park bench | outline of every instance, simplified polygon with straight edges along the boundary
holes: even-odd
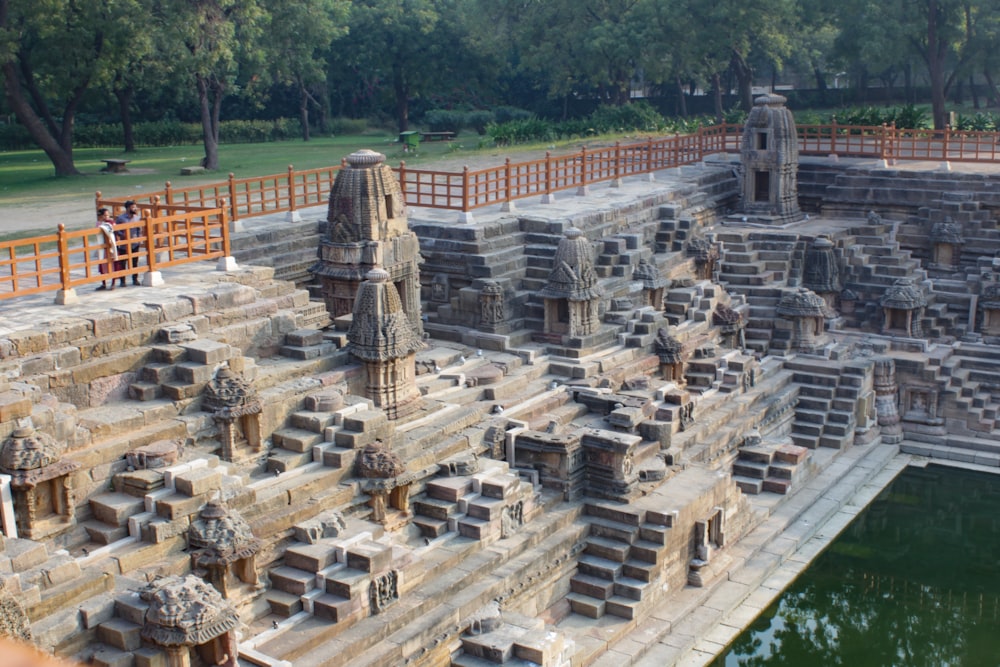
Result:
[[[450,140],[455,139],[456,133],[451,131],[442,131],[440,132],[421,132],[421,138],[425,141],[441,141]]]
[[[124,159],[101,159],[106,165],[101,171],[109,173],[123,173],[128,171],[126,165],[131,161]]]

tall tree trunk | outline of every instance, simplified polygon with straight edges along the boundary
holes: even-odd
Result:
[[[818,93],[818,103],[822,106],[826,105],[828,85],[826,81],[825,74],[820,66],[814,64],[813,69],[813,73],[815,80]]]
[[[399,132],[404,132],[408,130],[408,116],[409,110],[408,87],[403,70],[402,65],[398,63],[394,63],[392,67],[393,83],[396,105],[397,124]]]
[[[973,101],[973,105],[974,109],[979,110],[980,108],[980,100],[977,88],[974,79],[973,74],[970,73],[969,76],[968,81],[970,93]]]
[[[17,69],[12,61],[4,62],[1,68],[5,95],[8,105],[21,125],[25,127],[32,138],[46,154],[55,168],[55,175],[60,176],[81,175],[73,160],[72,151],[66,151],[25,98],[20,88]]]
[[[300,79],[299,83],[300,97],[299,110],[303,141],[308,142],[310,139],[309,112],[309,96],[308,92]]]
[[[987,106],[994,105],[1000,103],[1000,89],[998,89],[993,79],[991,71],[987,68],[984,67],[983,74],[987,84],[988,89],[987,102]]]
[[[200,114],[203,131],[203,139],[205,155],[201,165],[210,170],[218,170],[218,135],[216,129],[213,125],[213,106],[210,96],[210,84],[203,75],[197,75],[196,80],[200,109]]]
[[[688,115],[686,100],[686,94],[685,87],[678,75],[675,79],[676,82],[679,100],[679,115],[682,117],[687,117]]]
[[[715,118],[716,124],[722,124],[724,111],[723,108],[722,91],[721,76],[718,72],[712,74],[713,100],[714,100]]]
[[[734,52],[731,61],[731,68],[737,80],[738,91],[740,102],[744,110],[749,113],[753,109],[752,86],[753,70],[739,54]]]
[[[114,91],[119,105],[119,113],[123,129],[124,152],[128,153],[135,152],[134,129],[131,114],[131,104],[134,94],[134,88],[131,84],[120,88],[116,87]]]
[[[927,26],[926,49],[924,55],[929,74],[931,91],[932,114],[934,129],[944,129],[947,123],[946,104],[945,61],[946,47],[939,38],[938,27],[941,11],[937,0],[929,0],[927,7]]]

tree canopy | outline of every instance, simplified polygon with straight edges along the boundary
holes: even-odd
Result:
[[[835,5],[816,0],[695,1],[691,0],[253,0],[0,0],[0,65],[6,117],[24,127],[62,176],[78,173],[73,161],[74,126],[83,121],[121,122],[123,149],[134,150],[132,122],[179,119],[202,124],[206,168],[217,166],[221,120],[297,116],[306,141],[312,126],[326,133],[331,114],[390,122],[401,132],[430,109],[487,109],[509,106],[548,116],[582,115],[600,104],[624,105],[638,95],[660,96],[666,113],[687,114],[697,92],[707,94],[718,119],[735,103],[748,110],[755,89],[781,80],[814,90],[817,103],[835,102],[828,90],[849,83],[866,100],[868,85],[904,86],[907,101],[930,100],[935,127],[946,124],[948,97],[971,89],[975,101],[1000,99],[997,79],[1000,0],[847,0]]]

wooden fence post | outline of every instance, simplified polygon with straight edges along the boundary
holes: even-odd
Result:
[[[220,205],[221,223],[221,228],[223,248],[223,257],[231,257],[230,244],[229,221],[228,218],[226,204],[227,203],[224,198]]]
[[[156,271],[157,253],[157,242],[155,236],[155,226],[153,222],[154,218],[147,209],[143,218],[145,225],[146,247],[147,263],[151,274]]]
[[[620,187],[622,184],[621,170],[622,172],[622,163],[621,146],[620,141],[616,141],[615,146],[614,174],[612,181],[612,187]]]
[[[587,179],[587,151],[586,146],[583,146],[579,154],[581,164],[580,173],[580,183],[578,187],[577,194],[579,196],[584,196],[588,194]]]
[[[57,240],[60,275],[60,280],[61,288],[64,292],[70,289],[69,286],[70,277],[68,251],[68,242],[64,223],[59,223],[57,228],[58,242]]]
[[[646,172],[651,175],[654,171],[653,148],[654,143],[652,137],[647,138],[646,155],[647,155],[646,168]]]
[[[165,189],[164,195],[165,201],[167,206],[172,206],[173,202],[172,190],[172,186],[170,180],[165,183],[164,191]]]
[[[288,193],[290,217],[294,218],[296,209],[295,182],[295,178],[293,164],[288,164]]]
[[[404,203],[409,204],[416,205],[417,202],[408,202],[406,195],[407,191],[406,176],[406,165],[405,160],[401,160],[398,172],[398,179],[403,195]],[[419,190],[416,198],[419,200]]]
[[[836,118],[834,115],[831,119],[831,154],[837,154],[837,123]]]
[[[509,212],[513,210],[512,195],[513,191],[512,186],[512,181],[511,162],[509,156],[505,160],[504,178],[505,180],[505,200],[502,209]]]
[[[545,157],[544,191],[542,199],[543,204],[551,203],[554,201],[551,188],[552,167],[551,166],[551,152],[546,150]]]
[[[469,202],[469,167],[467,166],[463,166],[462,179],[462,207],[461,209],[463,213],[468,213],[470,209]]]
[[[232,208],[230,215],[230,219],[235,220],[239,220],[236,209],[236,202],[237,198],[236,195],[235,176],[231,171],[228,176],[229,203]],[[225,199],[223,199],[223,207],[224,205]]]

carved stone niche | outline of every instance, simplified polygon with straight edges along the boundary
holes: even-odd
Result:
[[[722,507],[715,507],[708,519],[696,521],[694,525],[694,538],[695,554],[689,565],[688,584],[697,587],[702,587],[710,580],[713,574],[711,564],[715,552],[725,546],[725,513]]]
[[[960,226],[949,218],[945,221],[936,223],[931,227],[930,240],[932,247],[932,260],[930,268],[946,271],[953,271],[959,268],[961,250],[964,243]]]
[[[484,280],[479,295],[479,304],[480,308],[479,327],[483,331],[495,333],[503,333],[506,329],[506,321],[505,302],[503,288],[498,282],[491,280]]]
[[[659,360],[660,374],[664,380],[672,381],[683,387],[685,383],[683,370],[684,360],[682,353],[683,349],[682,343],[669,333],[668,329],[660,327],[655,340],[655,350]]]
[[[889,288],[880,300],[880,304],[883,310],[883,320],[881,334],[896,334],[916,338],[922,337],[922,327],[921,320],[928,301],[921,288],[915,285],[911,278],[900,278]]]
[[[902,388],[901,403],[902,421],[931,426],[940,426],[944,424],[944,419],[938,414],[939,408],[939,393],[937,387],[922,385],[907,385]]]
[[[369,586],[369,596],[370,612],[373,616],[379,614],[393,603],[399,599],[398,584],[399,573],[393,569],[380,575],[373,577]]]
[[[194,575],[163,577],[152,582],[140,592],[140,598],[148,605],[141,633],[142,638],[167,651],[167,667],[189,667],[193,664],[220,665],[226,667],[237,667],[238,651],[235,630],[240,622],[235,609],[212,587]],[[192,651],[196,656],[193,662]]]
[[[220,501],[210,501],[200,511],[199,518],[192,523],[187,532],[188,545],[191,552],[192,570],[205,569],[208,581],[226,598],[230,598],[238,581],[256,588],[258,581],[255,564],[255,557],[261,546],[261,541],[253,536],[248,523],[234,510],[229,509]]]
[[[1000,282],[997,275],[993,274],[992,279],[983,283],[979,300],[979,330],[985,336],[995,337],[1000,336]]]
[[[81,466],[76,463],[60,460],[63,449],[55,439],[42,432],[37,432],[30,426],[16,428],[10,437],[5,440],[0,451],[0,474],[9,475],[18,534],[29,539],[41,540],[65,531],[75,524],[73,495],[70,475]]]

